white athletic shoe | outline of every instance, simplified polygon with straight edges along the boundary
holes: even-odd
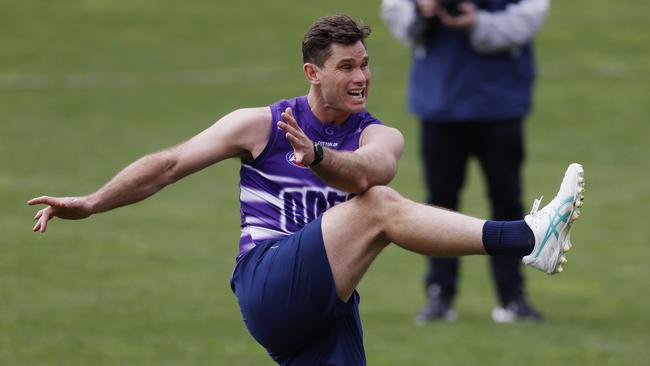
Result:
[[[580,216],[580,209],[584,201],[584,171],[580,164],[572,163],[567,169],[559,190],[555,198],[542,209],[537,211],[542,198],[535,200],[530,214],[525,217],[525,221],[534,233],[535,239],[535,245],[533,251],[527,256],[523,257],[523,262],[548,274],[559,273],[563,271],[563,266],[567,261],[564,254],[571,249],[570,232],[572,225]]]

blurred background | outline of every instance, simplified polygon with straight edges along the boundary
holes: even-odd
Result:
[[[229,284],[239,236],[238,161],[230,161],[191,176],[142,203],[77,222],[54,221],[45,235],[31,233],[34,209],[23,203],[36,195],[77,195],[92,192],[128,163],[142,155],[191,137],[232,109],[266,105],[283,98],[307,93],[299,47],[306,28],[318,17],[342,11],[374,28],[368,43],[373,79],[369,110],[386,123],[402,130],[408,144],[393,186],[410,199],[425,200],[418,151],[417,120],[407,112],[404,95],[410,57],[409,50],[393,39],[379,17],[379,1],[268,1],[264,2],[116,0],[0,1],[0,300],[0,365],[270,365],[271,360],[246,331]],[[457,322],[415,327],[413,317],[423,303],[422,278],[426,263],[422,257],[391,247],[377,261],[359,287],[368,361],[370,365],[644,365],[650,364],[650,273],[649,260],[650,174],[648,138],[650,134],[650,8],[644,0],[555,1],[537,42],[539,74],[534,111],[526,126],[528,146],[525,170],[526,203],[543,194],[550,200],[569,162],[583,163],[588,183],[583,217],[572,234],[575,246],[564,274],[552,278],[527,268],[530,298],[547,316],[542,324],[495,325],[490,317],[494,299],[485,258],[473,257],[464,260]],[[474,215],[487,216],[482,180],[474,161],[461,210]]]

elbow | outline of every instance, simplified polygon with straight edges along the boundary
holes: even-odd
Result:
[[[365,178],[355,179],[353,183],[349,188],[348,191],[351,193],[356,194],[360,194],[364,192],[369,189],[372,185],[368,179],[364,177]]]
[[[366,191],[374,186],[388,185],[396,175],[397,164],[393,163],[390,167],[389,165],[384,172],[377,172],[374,174],[363,176],[353,180],[351,185],[348,190],[351,193],[360,194]]]
[[[166,185],[173,183],[179,180],[185,176],[180,170],[176,161],[171,159],[165,161],[162,176],[163,176],[162,183]]]

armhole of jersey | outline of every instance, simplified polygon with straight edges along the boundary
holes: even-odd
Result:
[[[360,127],[362,131],[359,135],[357,142],[357,148],[361,147],[361,138],[366,128],[373,125],[385,125],[380,120],[376,118],[371,116],[371,118],[372,118],[370,122],[363,121],[360,123]]]
[[[267,157],[272,149],[276,139],[278,135],[278,129],[275,122],[279,121],[279,117],[273,105],[268,107],[271,109],[272,118],[271,122],[272,126],[271,127],[271,131],[266,145],[262,152],[253,160],[248,163],[251,165],[255,165],[260,163],[264,161]]]

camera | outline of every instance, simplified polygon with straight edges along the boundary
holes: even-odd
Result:
[[[459,4],[467,0],[439,0],[439,4],[452,16],[456,16],[461,14],[461,12],[459,9]]]

